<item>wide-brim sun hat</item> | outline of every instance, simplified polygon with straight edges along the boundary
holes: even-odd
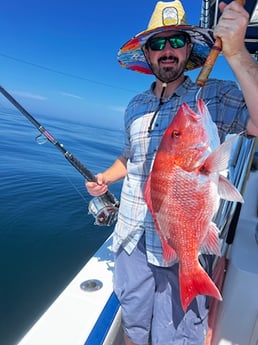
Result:
[[[161,32],[174,30],[175,31],[184,31],[190,36],[193,46],[189,60],[186,66],[186,70],[192,70],[202,66],[209,54],[210,50],[214,43],[213,31],[211,29],[207,29],[196,26],[188,26],[185,12],[183,6],[179,0],[176,0],[171,2],[166,2],[160,1],[157,3],[148,25],[147,29],[141,32],[132,38],[119,49],[118,56],[118,61],[122,67],[135,71],[147,74],[153,74],[152,70],[147,62],[142,48],[146,43],[150,37]]]

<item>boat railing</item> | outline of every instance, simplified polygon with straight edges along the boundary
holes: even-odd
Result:
[[[250,16],[249,24],[246,31],[245,39],[246,47],[251,54],[258,60],[258,0],[249,0],[245,2],[244,7],[248,12]],[[221,14],[219,7],[220,0],[201,0],[201,7],[200,26],[207,29],[208,28],[212,29],[217,25],[218,21]],[[232,0],[225,0],[226,4]]]
[[[257,139],[253,138],[251,139],[243,136],[239,136],[233,148],[230,161],[228,172],[228,178],[235,186],[239,191],[242,195],[244,192],[245,186],[248,179],[254,157],[255,150],[257,143]],[[234,234],[237,224],[242,204],[238,202],[234,202],[221,199],[219,208],[214,218],[214,221],[217,225],[220,230],[220,237],[223,242],[230,244],[233,242]]]

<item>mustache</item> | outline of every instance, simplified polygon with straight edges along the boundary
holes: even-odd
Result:
[[[158,60],[159,63],[163,61],[171,60],[171,61],[179,63],[177,62],[179,61],[178,58],[175,56],[172,55],[168,56],[161,56]]]

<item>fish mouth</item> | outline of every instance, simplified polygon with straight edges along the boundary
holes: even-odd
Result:
[[[182,104],[183,112],[188,119],[193,122],[197,122],[201,121],[203,117],[201,112],[200,112],[198,107],[197,106],[197,111],[195,111],[189,107],[190,106],[186,103],[184,103]]]
[[[192,112],[188,114],[192,121],[197,122],[201,121],[202,119],[202,115],[200,113],[196,112]]]

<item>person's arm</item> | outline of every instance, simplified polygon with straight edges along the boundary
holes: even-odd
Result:
[[[122,156],[120,156],[113,164],[112,166],[102,173],[96,174],[97,182],[88,182],[88,181],[85,183],[87,191],[88,191],[90,195],[94,196],[98,196],[104,194],[108,189],[108,185],[112,183],[116,182],[125,177],[127,173],[127,169],[126,166],[127,160]]]
[[[244,40],[247,26],[249,21],[249,13],[243,8],[244,7],[233,0],[230,4],[220,3],[220,10],[223,11],[219,21],[214,31],[215,37],[220,37],[222,41],[222,52],[233,71],[241,87],[250,116],[247,128],[248,133],[255,136],[258,136],[258,105],[257,101],[258,89],[258,65],[249,53],[245,46]]]

